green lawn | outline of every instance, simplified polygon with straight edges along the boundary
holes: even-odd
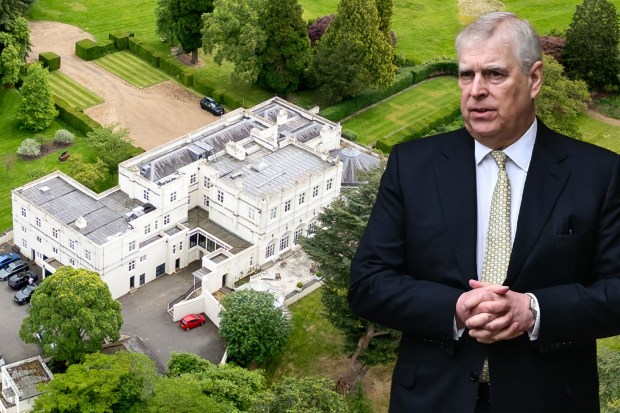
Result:
[[[164,72],[152,66],[145,61],[138,57],[130,51],[121,51],[109,54],[93,61],[96,64],[119,77],[125,80],[138,88],[144,88],[172,78]]]
[[[342,123],[343,128],[350,129],[358,134],[358,142],[367,145],[374,143],[379,139],[398,140],[401,135],[408,134],[407,130],[419,130],[426,126],[430,120],[434,119],[439,115],[451,111],[458,106],[460,93],[457,84],[456,78],[448,77],[440,77],[418,84],[402,93],[388,98],[380,104],[361,113],[353,118]]]
[[[68,103],[73,107],[82,110],[103,102],[104,100],[57,70],[50,73],[50,79],[51,89],[54,96],[63,100]]]
[[[579,118],[578,123],[583,136],[583,140],[606,148],[620,154],[620,128],[608,124],[588,116],[584,115]]]

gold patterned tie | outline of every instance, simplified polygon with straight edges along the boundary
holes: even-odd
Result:
[[[492,197],[486,243],[486,249],[484,257],[482,273],[482,281],[492,284],[502,284],[506,277],[511,251],[510,199],[511,197],[510,182],[506,171],[506,162],[507,156],[503,151],[495,150],[490,153],[499,167],[497,182],[494,189]]]
[[[492,284],[502,284],[506,277],[511,251],[510,199],[511,197],[510,182],[506,171],[506,162],[507,156],[503,151],[495,150],[490,152],[498,167],[498,178],[492,196],[486,244],[486,249],[484,257],[482,273],[482,281]],[[485,357],[480,379],[484,383],[490,383],[489,372],[487,359]]]

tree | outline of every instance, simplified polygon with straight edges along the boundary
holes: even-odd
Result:
[[[378,13],[379,23],[379,30],[385,34],[390,35],[391,20],[393,11],[393,4],[392,0],[376,0],[376,4]]]
[[[133,146],[127,129],[121,129],[115,130],[116,125],[110,125],[101,128],[97,128],[87,133],[85,139],[107,166],[109,170],[116,170],[118,164],[130,158],[132,155]]]
[[[192,53],[191,63],[196,64],[198,60],[198,50],[202,45],[201,31],[203,27],[202,18],[202,14],[213,12],[213,0],[168,0],[169,9],[168,10],[170,21],[174,22],[173,32],[175,37],[179,42],[184,51],[188,53]]]
[[[579,116],[585,111],[590,100],[589,94],[586,83],[580,80],[569,80],[563,73],[563,67],[551,56],[543,55],[544,69],[544,79],[541,91],[536,101],[537,113],[540,118],[544,122],[551,128],[565,134],[575,138],[580,138],[582,133],[579,131],[578,120]]]
[[[49,72],[39,64],[32,64],[28,68],[26,77],[20,91],[22,96],[22,100],[17,109],[17,118],[21,124],[21,127],[37,131],[45,129],[50,126],[58,114],[53,102],[49,78]]]
[[[566,34],[566,45],[564,49],[563,62],[570,77],[584,79],[590,88],[596,88],[620,84],[620,52],[619,48],[620,36],[620,31],[617,11],[613,3],[607,0],[584,0],[583,5],[578,5]]]
[[[263,52],[266,42],[266,36],[261,27],[260,18],[260,12],[265,6],[265,0],[214,0],[214,10],[212,14],[206,14],[204,18],[203,39],[203,49],[206,54],[213,54],[214,60],[219,65],[225,60],[233,63],[234,68],[231,74],[231,82],[240,84],[245,87],[252,85],[257,81],[260,70],[258,55]]]
[[[9,44],[0,54],[0,85],[12,85],[18,82],[21,63],[19,56],[19,53],[13,44]]]
[[[356,96],[369,87],[384,89],[390,85],[394,78],[395,68],[392,63],[393,53],[389,32],[383,31],[387,23],[379,18],[376,0],[341,0],[338,7],[338,13],[318,45],[312,65],[316,78],[324,94],[329,97],[331,102],[335,102],[347,97]],[[382,2],[382,18],[388,18],[389,12]]]
[[[284,377],[281,381],[273,385],[270,393],[263,393],[259,402],[249,409],[249,413],[290,413],[294,412],[315,413],[348,413],[349,409],[345,400],[342,396],[333,391],[334,384],[330,380],[320,377],[293,378],[289,377]]]
[[[263,364],[283,351],[291,331],[290,322],[284,317],[282,309],[274,306],[274,296],[270,293],[251,290],[241,290],[225,296],[222,301],[221,319],[219,335],[226,340],[228,345],[227,350],[230,359],[242,366],[248,366],[254,363]]]
[[[83,158],[77,154],[70,159],[70,168],[71,176],[76,180],[94,191],[97,189],[97,185],[107,178],[108,174],[108,168],[104,161],[99,157],[95,163],[90,163],[84,162]]]
[[[316,45],[316,44],[322,37],[329,26],[331,22],[335,17],[335,15],[331,15],[323,16],[318,18],[308,26],[308,35],[310,39],[312,48]]]
[[[158,0],[155,10],[156,20],[156,33],[163,38],[167,39],[173,46],[176,42],[175,31],[175,22],[172,17],[171,9],[170,8],[171,0]]]
[[[23,15],[25,12],[36,0],[2,0],[0,3],[0,32],[6,32],[11,30],[16,19]]]
[[[336,390],[340,393],[347,393],[354,389],[357,383],[366,372],[370,366],[389,362],[394,360],[400,334],[396,331],[387,329],[357,317],[350,310],[347,298],[350,265],[367,223],[377,192],[380,178],[383,168],[375,168],[365,175],[366,182],[356,189],[346,192],[318,215],[318,225],[312,238],[300,237],[300,243],[304,250],[318,265],[318,271],[323,281],[323,290],[322,299],[325,309],[325,317],[344,334],[344,352],[350,355],[349,369],[338,381]]]
[[[259,85],[273,90],[278,94],[283,95],[296,90],[302,77],[310,62],[310,43],[306,26],[302,18],[302,8],[297,0],[280,0],[278,1],[267,1],[262,12],[261,24],[265,35],[265,49],[258,57],[260,66],[258,80]]]
[[[46,277],[37,289],[31,300],[32,306],[27,317],[23,320],[20,331],[20,336],[25,343],[36,343],[35,333],[44,332],[42,345],[46,355],[68,364],[73,364],[84,359],[86,353],[98,352],[106,339],[112,341],[118,340],[120,336],[119,332],[123,322],[120,303],[112,298],[107,285],[96,272],[64,266],[58,269],[53,275]]]
[[[152,398],[149,399],[142,411],[148,413],[168,413],[172,412],[179,413],[236,413],[239,411],[229,405],[218,403],[201,391],[201,384],[193,375],[184,377],[166,378],[160,378],[156,381]]]
[[[41,413],[76,413],[89,412],[94,413],[117,412],[140,412],[142,403],[151,396],[157,373],[154,363],[145,355],[136,353],[124,352],[119,352],[112,355],[106,355],[99,353],[87,355],[83,363],[70,366],[65,373],[55,375],[52,380],[45,385],[42,394],[36,399],[33,412]]]

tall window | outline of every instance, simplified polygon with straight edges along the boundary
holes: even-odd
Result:
[[[156,267],[156,274],[155,272],[156,277],[163,275],[165,272],[165,263],[163,263]]]
[[[194,174],[190,175],[190,184],[195,184],[197,181],[197,177],[195,172]]]
[[[327,180],[326,186],[326,190],[328,190],[328,191],[332,188],[333,184],[333,178],[331,178]]]
[[[128,245],[129,252],[130,251],[131,251],[135,250],[136,246],[136,241],[130,241]]]
[[[303,230],[300,228],[294,232],[293,243],[294,244],[296,245],[300,236],[302,235]]]
[[[91,259],[91,252],[88,250],[86,250],[84,251],[86,260],[90,261]]]
[[[284,212],[286,212],[290,211],[291,207],[291,200],[287,200],[284,205]]]
[[[177,195],[176,191],[175,191],[170,194],[170,202],[172,202],[176,201],[177,197]]]
[[[288,234],[281,238],[279,247],[280,251],[285,249],[288,248],[289,244],[289,236]]]
[[[224,201],[224,195],[223,191],[219,190],[217,192],[217,198],[218,202],[223,203]]]
[[[38,217],[36,217],[35,220],[36,226],[41,227],[41,219]]]
[[[144,189],[143,192],[143,198],[145,201],[149,201],[149,191],[148,189]]]
[[[52,232],[54,238],[58,238],[59,234],[59,230],[55,228],[54,229],[53,227]]]
[[[72,239],[70,239],[69,242],[69,247],[73,250],[77,249],[76,248],[76,241]]]
[[[21,207],[21,214],[24,218],[25,217],[27,216],[26,209],[23,207]]]
[[[256,211],[253,207],[249,207],[248,210],[248,218],[252,219],[253,221],[255,218]]]
[[[151,231],[151,226],[150,224],[146,224],[144,228],[144,233],[145,235],[150,233]]]
[[[147,255],[143,255],[141,256],[140,257],[140,262],[142,262],[146,261],[147,257]]]
[[[271,209],[270,216],[271,219],[275,219],[277,216],[277,208],[278,210],[277,206]]]
[[[207,207],[210,205],[210,199],[207,195],[203,195],[203,204],[206,208]]]
[[[168,225],[170,221],[170,215],[168,214],[163,217],[163,221],[164,225]]]
[[[131,260],[130,262],[129,260],[128,267],[128,271],[131,271],[135,269],[135,260]]]
[[[313,189],[312,196],[313,198],[318,196],[319,192],[319,186],[317,185],[318,186],[314,186]]]
[[[266,248],[265,258],[268,258],[274,255],[275,251],[275,242],[271,242]]]
[[[180,241],[179,244],[179,251],[182,251],[183,249],[183,241]]]
[[[305,201],[305,192],[300,194],[299,195],[299,205],[302,205]]]
[[[203,184],[205,188],[210,188],[212,185],[209,177],[204,177]]]
[[[173,244],[172,253],[175,254],[176,252],[176,244]]]

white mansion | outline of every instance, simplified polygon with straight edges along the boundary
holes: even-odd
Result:
[[[99,273],[109,286],[113,297],[117,298],[164,274],[174,272],[199,258],[203,267],[198,271],[204,292],[212,293],[224,286],[232,287],[233,283],[258,267],[277,259],[296,245],[298,237],[311,231],[318,213],[339,194],[342,182],[347,185],[347,163],[357,164],[365,157],[375,164],[377,159],[352,147],[340,150],[340,125],[278,98],[273,98],[250,109],[238,109],[223,116],[220,120],[153,150],[146,152],[119,165],[119,185],[99,195],[58,171],[12,191],[13,235],[15,246],[50,274],[63,265],[85,268]]]

